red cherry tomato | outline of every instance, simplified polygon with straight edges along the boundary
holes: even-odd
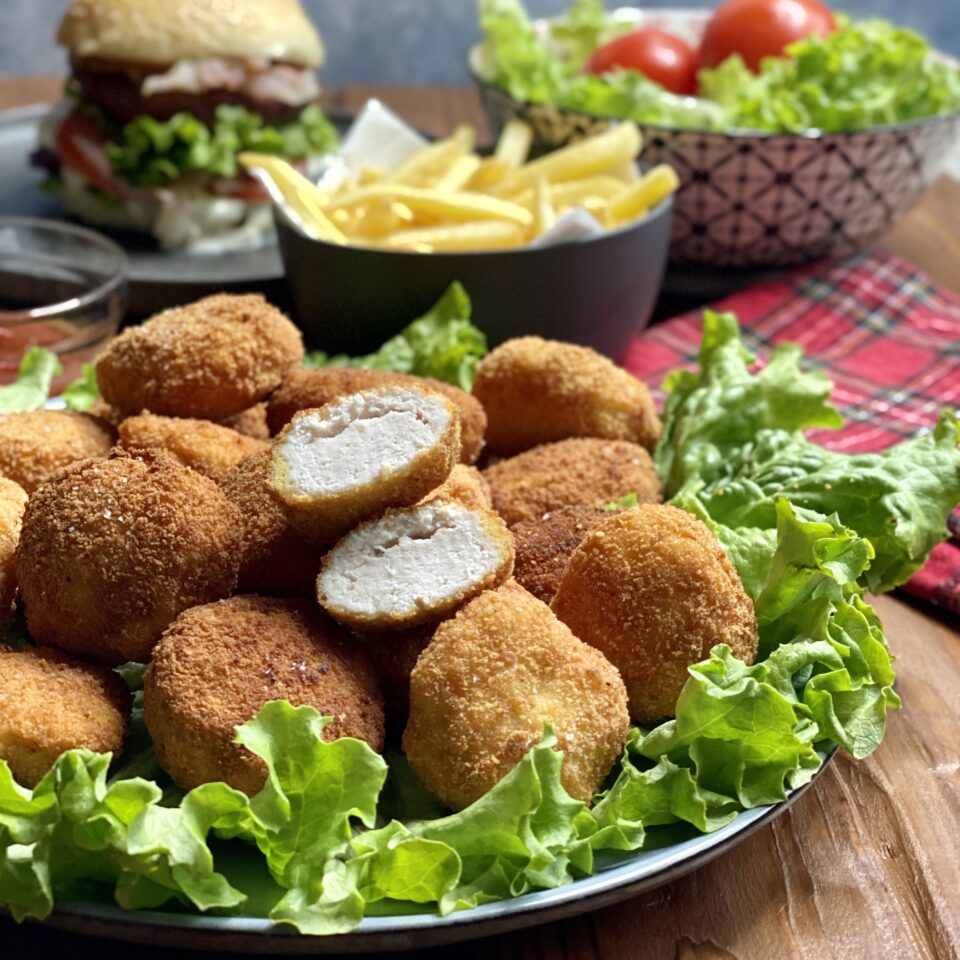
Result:
[[[103,149],[105,138],[97,121],[93,118],[74,113],[68,116],[57,131],[56,138],[57,152],[62,163],[76,171],[98,190],[109,195],[121,195],[124,189],[113,176],[108,159]]]
[[[699,51],[700,66],[714,67],[735,53],[739,54],[750,69],[756,72],[763,57],[783,55],[788,44],[812,35],[825,36],[836,30],[836,22],[830,10],[817,0],[726,0],[715,11],[706,28]]]
[[[696,89],[697,56],[693,48],[681,39],[659,28],[647,27],[620,36],[595,50],[584,67],[585,72],[596,74],[609,72],[618,67],[635,70],[661,85],[666,89],[677,94],[693,94]]]

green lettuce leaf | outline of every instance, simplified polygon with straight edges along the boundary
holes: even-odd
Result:
[[[41,408],[48,398],[53,381],[62,371],[62,367],[55,353],[43,347],[31,347],[25,353],[21,361],[16,378],[12,384],[0,385],[0,414],[32,410]]]
[[[360,357],[333,356],[320,352],[309,354],[303,364],[308,367],[340,366],[387,370],[434,378],[470,391],[477,366],[487,352],[486,337],[470,322],[471,303],[462,286],[455,281],[435,305],[422,317],[414,321],[372,354]]]
[[[67,407],[71,409],[83,412],[88,411],[94,404],[100,395],[95,365],[88,363],[82,365],[81,376],[69,384],[63,391],[61,395]]]
[[[320,108],[315,105],[308,105],[295,120],[279,125],[269,125],[258,115],[238,106],[222,105],[217,108],[212,124],[208,125],[189,113],[179,113],[164,121],[143,115],[123,126],[105,148],[115,174],[139,187],[155,187],[165,185],[189,173],[234,178],[240,173],[236,157],[239,152],[248,150],[296,160],[333,151],[338,143],[337,134]]]

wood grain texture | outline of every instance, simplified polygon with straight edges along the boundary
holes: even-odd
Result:
[[[859,764],[841,756],[787,813],[728,853],[685,878],[623,904],[560,923],[416,955],[427,960],[637,960],[781,960],[947,960],[960,958],[960,638],[957,622],[889,596],[875,601],[897,656],[898,687],[905,707],[891,716],[887,739],[874,756]],[[928,191],[919,205],[882,243],[917,264],[939,282],[960,290],[960,183],[943,178]],[[353,112],[371,95],[378,96],[422,129],[441,135],[460,122],[480,123],[479,107],[471,89],[349,87],[326,95],[330,106]],[[49,929],[0,920],[0,959],[13,960],[51,956],[185,960],[194,954],[69,937]],[[60,85],[56,78],[0,78],[0,108],[56,97]]]

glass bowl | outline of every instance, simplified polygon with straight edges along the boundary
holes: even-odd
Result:
[[[0,384],[12,382],[25,351],[33,346],[43,346],[57,353],[64,370],[53,383],[54,394],[80,374],[83,363],[90,362],[116,333],[127,303],[127,261],[124,252],[114,243],[94,231],[63,222],[0,215]]]

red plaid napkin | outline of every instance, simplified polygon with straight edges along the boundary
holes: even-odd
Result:
[[[808,355],[808,367],[821,369],[835,384],[832,397],[847,422],[842,429],[810,431],[811,438],[831,449],[847,452],[877,451],[932,426],[943,407],[960,407],[960,295],[938,288],[918,269],[889,253],[864,254],[841,263],[820,263],[787,273],[782,278],[730,296],[713,305],[715,310],[732,311],[739,317],[746,345],[764,361],[771,346],[786,341],[800,344]],[[634,339],[622,361],[626,368],[649,384],[660,399],[659,383],[672,367],[695,364],[701,333],[701,312],[697,310],[653,327]],[[927,564],[902,589],[960,614],[960,507],[949,519],[954,538],[935,548]]]

